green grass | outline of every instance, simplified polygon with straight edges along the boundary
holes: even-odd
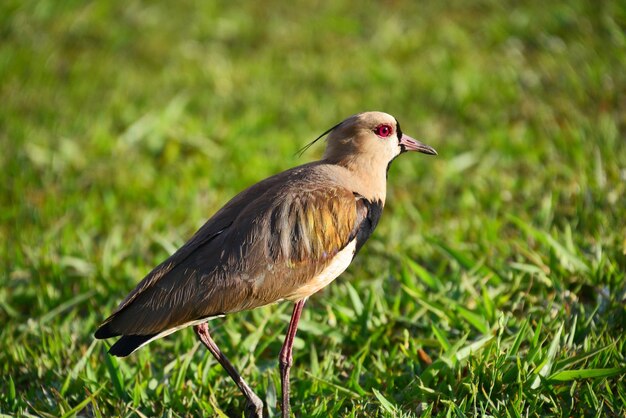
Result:
[[[91,338],[95,328],[146,273],[175,249],[235,193],[266,176],[321,156],[321,143],[298,159],[295,151],[344,117],[363,110],[383,110],[397,116],[406,132],[437,148],[439,157],[402,156],[390,170],[388,204],[377,231],[346,273],[307,304],[296,340],[292,403],[296,416],[398,417],[459,416],[625,416],[626,400],[626,8],[621,1],[435,2],[246,2],[106,2],[6,0],[0,4],[0,414],[24,416],[241,416],[244,400],[226,374],[187,329],[150,345],[125,360],[107,356],[107,344]],[[213,321],[214,338],[266,402],[273,417],[278,415],[279,376],[277,358],[292,306],[281,304]]]

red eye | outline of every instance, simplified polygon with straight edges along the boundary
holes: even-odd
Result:
[[[392,134],[392,130],[391,126],[384,124],[378,126],[374,129],[374,133],[380,137],[384,138],[388,137]]]

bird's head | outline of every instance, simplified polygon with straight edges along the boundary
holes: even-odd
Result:
[[[346,119],[328,131],[327,146],[324,155],[324,159],[336,163],[348,162],[352,164],[367,163],[373,170],[380,166],[386,169],[390,162],[403,152],[414,151],[432,155],[437,155],[435,149],[418,141],[402,132],[399,122],[392,116],[384,112],[371,111],[357,114]]]

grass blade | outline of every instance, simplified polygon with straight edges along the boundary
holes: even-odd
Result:
[[[495,337],[493,336],[487,336],[464,347],[456,352],[456,359],[459,361],[463,360],[471,355],[476,353],[480,350],[489,342]]]
[[[626,373],[626,368],[614,367],[616,368],[591,369],[587,369],[569,370],[558,372],[550,376],[549,376],[548,380],[555,381],[568,381],[580,379],[593,378],[601,378],[610,377]]]
[[[61,418],[68,418],[74,415],[84,409],[88,404],[92,402],[97,394],[105,387],[106,383],[103,383],[97,390],[82,401],[74,407],[62,415]]]
[[[555,357],[559,346],[561,334],[563,330],[563,324],[561,324],[549,347],[548,352],[546,357],[538,369],[537,375],[531,386],[532,389],[536,389],[540,385],[542,377],[545,377],[551,372]]]
[[[128,395],[124,389],[124,385],[122,375],[118,363],[117,359],[113,356],[109,355],[108,353],[104,353],[104,357],[106,366],[114,389],[118,397],[125,400],[128,400]]]
[[[69,309],[81,303],[89,298],[94,295],[95,291],[88,291],[78,295],[60,304],[45,314],[40,317],[39,322],[41,323],[45,323]]]
[[[395,416],[395,415],[397,411],[397,407],[394,405],[388,400],[375,388],[371,390],[380,403],[381,406],[385,411],[393,416]]]
[[[589,267],[582,258],[580,258],[561,244],[553,237],[546,232],[536,229],[528,223],[517,217],[510,215],[509,219],[527,234],[539,241],[553,250],[565,268],[571,271],[589,272]]]
[[[481,334],[487,334],[489,330],[488,326],[485,321],[483,317],[461,306],[456,307],[458,314],[467,321],[471,325],[478,330]]]

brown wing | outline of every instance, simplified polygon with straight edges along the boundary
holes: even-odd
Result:
[[[367,217],[367,206],[349,190],[337,185],[333,186],[331,179],[317,177],[316,172],[295,171],[283,173],[283,178],[272,178],[254,186],[231,201],[200,229],[185,246],[149,274],[106,321],[96,334],[99,339],[117,335],[153,335],[200,319],[262,306],[285,298],[325,268],[337,253],[356,237],[360,226]]]

